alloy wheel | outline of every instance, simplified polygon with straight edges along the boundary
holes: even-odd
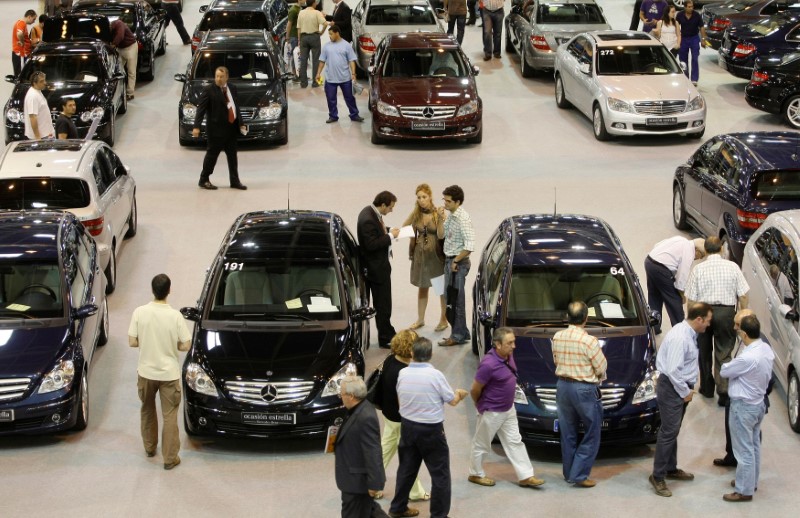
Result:
[[[786,111],[786,119],[793,127],[800,128],[800,97],[796,97],[787,104]]]
[[[798,380],[797,375],[793,373],[789,381],[789,385],[787,393],[787,397],[788,415],[790,420],[790,424],[794,427],[798,422],[798,417],[800,414],[800,408]]]

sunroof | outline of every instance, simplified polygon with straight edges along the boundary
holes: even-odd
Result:
[[[613,33],[606,33],[597,35],[598,39],[605,41],[632,40],[650,41],[651,37],[646,34],[634,32],[617,32]]]
[[[14,152],[41,151],[51,150],[68,151],[80,151],[85,142],[82,140],[54,140],[49,139],[45,140],[25,141],[21,142],[14,148]]]

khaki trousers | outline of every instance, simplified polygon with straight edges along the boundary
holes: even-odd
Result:
[[[384,428],[381,442],[384,470],[397,452],[400,437],[401,423],[392,421],[384,417]],[[426,492],[418,476],[409,494],[409,500],[422,500]]]
[[[491,451],[491,443],[495,435],[498,436],[508,459],[516,472],[517,480],[521,481],[534,476],[534,471],[525,445],[521,439],[515,407],[512,405],[510,410],[503,412],[485,411],[478,416],[475,433],[472,443],[469,475],[484,477],[483,460]]]
[[[162,452],[164,464],[171,464],[177,462],[180,445],[178,422],[178,411],[181,400],[181,380],[165,381],[149,380],[138,375],[138,394],[142,403],[141,412],[141,433],[144,447],[146,452],[155,452],[158,444],[158,419],[155,401],[156,393],[159,393],[163,420],[162,441]]]
[[[127,73],[127,94],[130,95],[134,94],[137,73],[138,59],[138,44],[135,43],[125,48],[117,48],[117,51],[121,60],[121,66],[125,68]]]

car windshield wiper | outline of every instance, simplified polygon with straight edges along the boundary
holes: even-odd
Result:
[[[526,327],[532,328],[543,327],[563,327],[568,325],[568,321],[564,319],[560,320],[556,320],[542,321],[532,322],[526,325]]]
[[[260,313],[236,313],[232,315],[234,318],[251,317],[256,317],[268,321],[311,321],[312,319],[306,315],[298,314],[282,314]]]
[[[601,327],[616,327],[615,325],[605,321],[601,320],[589,320],[586,325],[586,327],[598,326]]]

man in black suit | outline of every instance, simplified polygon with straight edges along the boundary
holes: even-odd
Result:
[[[347,409],[347,415],[338,432],[335,444],[335,475],[337,486],[342,494],[341,518],[357,518],[388,517],[374,499],[375,495],[383,489],[385,484],[385,472],[383,466],[379,424],[376,411],[370,402],[365,400],[367,392],[366,384],[361,377],[348,376],[341,382],[340,396],[344,405]]]
[[[238,174],[237,142],[239,132],[245,135],[247,128],[241,122],[241,115],[235,85],[228,83],[229,73],[227,67],[218,67],[215,71],[215,78],[214,83],[206,87],[201,94],[198,104],[192,136],[196,138],[200,136],[200,130],[203,119],[208,115],[206,127],[207,149],[199,182],[200,188],[211,190],[218,188],[210,182],[210,176],[213,172],[220,152],[224,151],[226,155],[228,164],[231,188],[243,190],[248,188],[241,183]]]
[[[350,43],[352,43],[352,9],[342,0],[334,0],[334,6],[332,15],[325,15],[326,20],[331,22],[338,27],[341,38]]]
[[[382,217],[392,212],[397,199],[395,195],[387,191],[383,191],[376,196],[372,205],[365,207],[359,214],[357,225],[357,231],[361,254],[367,273],[367,282],[371,292],[373,305],[376,311],[376,324],[378,332],[379,347],[389,349],[391,340],[396,333],[391,323],[392,304],[390,250],[392,237],[396,238],[399,234],[399,229],[385,227]]]

